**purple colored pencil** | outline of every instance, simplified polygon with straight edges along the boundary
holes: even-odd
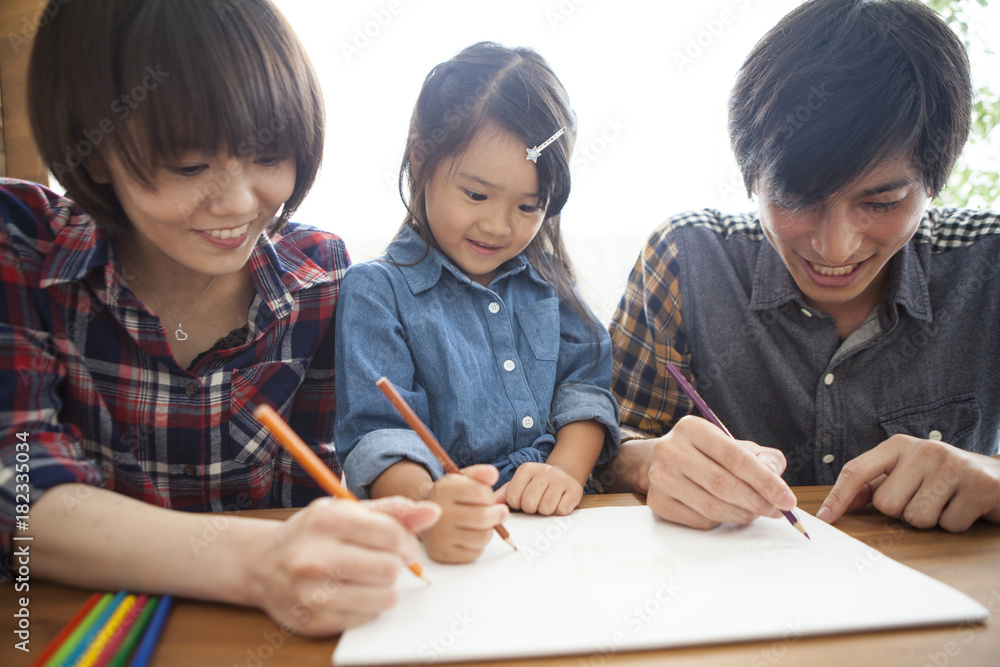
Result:
[[[686,394],[705,418],[723,431],[726,435],[735,440],[734,436],[730,432],[676,366],[669,361],[666,365],[666,369],[669,374]],[[780,510],[789,522],[800,532],[809,539],[811,539],[794,511]]]

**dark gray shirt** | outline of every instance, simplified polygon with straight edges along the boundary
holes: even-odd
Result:
[[[616,352],[613,389],[622,407],[623,437],[663,435],[678,418],[695,410],[664,372],[667,360],[679,365],[735,437],[782,450],[789,462],[784,478],[792,485],[833,484],[844,463],[897,433],[945,441],[968,451],[996,455],[1000,439],[1000,213],[984,211],[930,209],[912,240],[889,262],[890,277],[882,302],[857,331],[841,342],[833,318],[808,306],[780,257],[763,235],[756,214],[726,215],[709,209],[673,217],[654,233],[636,265],[610,331]]]

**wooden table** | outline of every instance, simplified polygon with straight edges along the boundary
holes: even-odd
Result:
[[[940,667],[1000,665],[1000,619],[994,618],[984,625],[891,631],[640,652],[487,663],[493,667],[528,664],[573,667],[603,667],[607,665],[653,665],[783,667],[795,665],[908,665]],[[153,663],[154,667],[179,666],[270,667],[328,665],[337,639],[312,640],[286,635],[264,614],[255,610],[185,600],[177,601]],[[957,588],[987,607],[993,617],[1000,613],[1000,526],[980,522],[966,533],[954,535],[939,530],[917,531],[870,509],[843,517],[836,526],[882,553]],[[84,603],[91,591],[38,581],[30,581],[31,657],[14,649],[14,611],[18,594],[9,583],[1,588],[0,667],[28,665]],[[625,494],[585,497],[583,507],[644,504],[641,496]],[[801,509],[815,514],[829,487],[795,488]],[[250,513],[271,518],[288,517],[290,509]]]

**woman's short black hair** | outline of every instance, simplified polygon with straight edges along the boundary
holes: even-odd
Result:
[[[95,181],[90,168],[102,167],[110,150],[142,185],[150,185],[158,167],[173,164],[188,151],[251,157],[260,154],[295,160],[296,184],[274,228],[279,228],[298,207],[315,180],[321,160],[324,137],[324,108],[318,80],[305,52],[288,23],[270,0],[50,0],[35,39],[29,69],[29,111],[34,135],[44,162],[68,193],[98,224],[112,232],[122,232],[129,224],[111,186]]]
[[[839,191],[886,158],[909,156],[930,195],[936,196],[944,186],[969,134],[973,92],[967,56],[963,44],[935,12],[912,0],[810,0],[788,14],[757,43],[740,70],[729,101],[729,136],[748,192],[766,192],[774,198],[806,205],[816,203]]]

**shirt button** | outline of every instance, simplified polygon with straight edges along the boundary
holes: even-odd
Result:
[[[834,381],[834,374],[832,373],[828,373],[824,378],[824,382],[827,386],[831,385]]]
[[[515,363],[511,360],[506,360],[503,365],[504,369],[509,372],[514,370],[515,368]]]
[[[827,454],[822,457],[822,462],[827,464],[831,463],[835,460],[835,456],[831,454]]]
[[[814,315],[807,309],[802,307],[801,311],[804,315],[811,318]]]
[[[522,425],[525,429],[529,429],[533,427],[534,422],[533,418],[529,416],[525,416],[522,420]]]
[[[197,473],[197,469],[194,465],[188,464],[183,469],[183,474],[188,477],[191,478],[195,477]]]
[[[491,302],[488,307],[490,313],[494,314],[498,313],[500,309],[500,305],[496,302]]]
[[[190,398],[194,398],[198,393],[199,389],[197,383],[191,381],[186,387],[186,395]]]
[[[928,439],[938,441],[942,440],[943,435],[940,431],[935,429],[930,431],[928,435]]]

